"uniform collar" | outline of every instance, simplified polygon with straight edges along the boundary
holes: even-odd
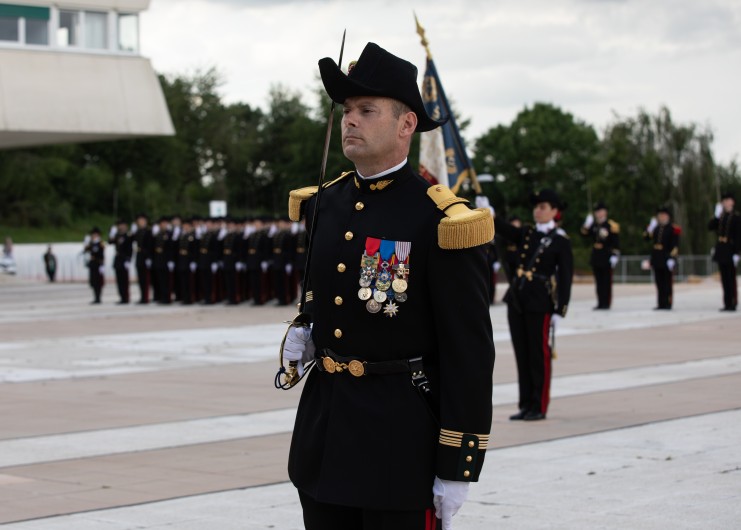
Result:
[[[354,185],[364,193],[375,193],[393,188],[395,184],[405,179],[414,174],[406,158],[402,163],[378,174],[371,177],[363,177],[356,171],[354,178]]]
[[[546,234],[553,230],[556,226],[555,221],[551,220],[550,222],[546,223],[537,223],[536,226],[536,230],[539,232]]]

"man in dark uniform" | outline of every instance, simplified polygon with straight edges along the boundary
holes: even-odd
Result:
[[[724,306],[720,311],[736,311],[738,301],[737,280],[737,268],[741,251],[741,217],[735,210],[735,196],[731,193],[723,193],[721,202],[716,205],[714,218],[709,222],[709,230],[716,231],[718,238],[713,251],[713,258],[718,264],[722,285]]]
[[[278,305],[283,306],[287,305],[293,300],[290,296],[290,292],[289,277],[292,275],[295,250],[295,240],[290,228],[290,221],[286,218],[281,218],[278,222],[277,231],[271,241],[272,259],[271,263],[273,291],[278,301]]]
[[[50,283],[54,283],[57,269],[57,260],[52,250],[52,246],[48,245],[47,251],[43,254],[43,260],[45,265],[45,269]]]
[[[253,305],[262,305],[266,301],[268,296],[265,279],[268,271],[269,246],[270,242],[268,234],[270,226],[266,226],[264,217],[254,221],[254,229],[250,235],[246,238],[246,249],[247,253],[246,262],[246,268],[249,280],[250,287],[250,291],[253,301]]]
[[[161,304],[170,304],[172,300],[172,287],[171,274],[174,270],[175,251],[172,239],[172,232],[169,225],[170,219],[163,216],[158,221],[158,230],[154,238],[153,268],[157,279],[155,286],[155,300]]]
[[[566,316],[573,277],[573,255],[570,241],[564,231],[556,226],[555,217],[563,206],[554,190],[545,189],[531,196],[535,226],[527,225],[518,228],[495,218],[495,224],[498,235],[517,245],[518,251],[513,280],[504,299],[508,305],[508,320],[517,364],[519,388],[519,412],[511,416],[510,420],[536,421],[546,419],[550,398],[550,388],[552,368],[552,353],[548,335],[554,332],[558,322]],[[556,280],[554,293],[552,280],[553,276]]]
[[[217,259],[218,235],[218,227],[215,219],[210,218],[205,221],[205,225],[199,241],[199,252],[198,269],[200,281],[201,295],[203,304],[213,304],[215,300],[214,285],[214,274],[218,269]]]
[[[304,222],[300,222],[293,225],[297,227],[295,237],[294,274],[295,280],[297,283],[297,295],[299,289],[303,290],[303,280],[306,267],[306,256],[308,245],[308,238]]]
[[[109,244],[115,245],[116,252],[114,260],[114,268],[119,296],[120,298],[117,304],[128,304],[130,300],[129,296],[129,268],[133,253],[133,239],[129,233],[128,223],[124,219],[119,219],[114,227],[112,227],[109,236]]]
[[[226,304],[231,305],[237,305],[239,301],[237,274],[237,263],[240,243],[242,234],[237,231],[237,221],[233,218],[229,217],[226,221],[226,228],[227,232],[224,237],[222,243],[222,252],[223,272],[226,300]]]
[[[137,277],[140,293],[139,304],[147,304],[149,301],[149,296],[151,277],[151,272],[153,245],[153,239],[151,231],[148,225],[149,220],[146,214],[141,213],[137,215],[135,229],[133,236],[137,251],[136,254],[136,265]]]
[[[324,85],[333,100],[344,105],[342,142],[344,154],[357,168],[326,184],[316,226],[312,225],[316,187],[292,191],[289,205],[291,220],[298,220],[303,209],[313,247],[307,296],[314,329],[291,327],[286,338],[285,358],[303,362],[316,355],[316,367],[307,378],[298,409],[289,458],[289,476],[299,491],[307,530],[352,530],[379,528],[390,530],[436,529],[435,508],[445,530],[451,527],[451,517],[465,500],[469,482],[478,480],[489,438],[494,350],[487,292],[488,270],[483,246],[494,236],[489,210],[472,210],[443,185],[431,186],[412,170],[407,158],[414,132],[430,131],[440,125],[426,114],[416,83],[416,67],[369,42],[348,76],[329,58],[319,62]],[[426,400],[411,380],[423,371],[429,379],[430,399]]]
[[[618,223],[608,218],[608,209],[604,203],[600,202],[594,205],[593,214],[588,214],[581,229],[581,234],[592,243],[592,249],[590,261],[595,281],[595,286],[598,303],[594,310],[607,310],[611,308],[612,294],[613,270],[617,264],[620,255],[619,244],[619,237],[620,227]]]
[[[185,305],[189,305],[193,303],[195,299],[195,274],[197,269],[198,249],[198,242],[195,235],[195,230],[191,219],[184,219],[182,223],[182,229],[177,242],[176,271],[177,284],[181,297],[181,302]]]
[[[653,270],[655,283],[657,288],[657,310],[671,310],[673,302],[673,275],[679,250],[679,237],[682,231],[678,225],[671,223],[670,209],[661,206],[657,210],[656,217],[652,218],[644,234],[644,238],[651,241],[653,245],[650,260],[650,264]]]
[[[95,304],[100,304],[102,291],[104,285],[105,259],[104,252],[105,244],[102,240],[100,230],[95,226],[91,231],[85,243],[84,251],[87,255],[89,272],[89,284],[93,290],[94,296],[94,300],[90,303]]]

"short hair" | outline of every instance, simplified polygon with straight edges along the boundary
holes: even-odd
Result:
[[[392,111],[395,118],[399,118],[403,114],[408,112],[412,112],[411,108],[406,104],[396,99],[392,99]]]

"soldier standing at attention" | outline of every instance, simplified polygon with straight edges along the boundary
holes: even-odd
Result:
[[[242,233],[237,231],[237,221],[229,216],[226,220],[226,233],[223,239],[222,250],[223,272],[226,301],[226,305],[237,305],[239,302],[237,274],[238,245]]]
[[[716,205],[714,218],[709,222],[709,229],[715,231],[718,238],[713,253],[713,258],[718,264],[723,291],[723,298],[724,306],[720,311],[736,311],[738,299],[737,282],[737,268],[741,251],[741,217],[735,210],[735,197],[730,193],[723,193],[721,202]]]
[[[271,260],[273,290],[279,306],[284,306],[289,304],[294,299],[290,297],[291,289],[288,278],[292,275],[295,250],[295,240],[290,228],[290,221],[286,218],[281,218],[278,222],[277,231],[271,240],[272,262]]]
[[[94,296],[94,300],[90,303],[95,304],[100,304],[102,291],[104,285],[105,259],[104,252],[105,244],[102,240],[100,230],[94,226],[86,240],[84,250],[88,257],[89,279],[89,284],[93,290]]]
[[[172,239],[172,232],[170,226],[170,219],[163,216],[158,221],[158,230],[154,238],[153,268],[155,272],[157,280],[155,286],[155,300],[161,304],[171,304],[172,295],[172,290],[171,273],[174,269],[174,249]]]
[[[143,213],[137,215],[134,228],[133,236],[136,247],[136,265],[137,277],[140,293],[139,304],[147,304],[149,301],[153,244],[153,237],[150,229],[148,226],[148,217]]]
[[[653,245],[651,253],[650,263],[653,270],[655,283],[657,288],[657,305],[656,310],[671,310],[673,302],[673,272],[676,266],[676,260],[679,250],[679,238],[681,231],[679,226],[672,223],[669,209],[663,206],[657,210],[656,216],[652,218],[644,234],[645,239],[652,241]]]
[[[122,219],[119,219],[109,232],[109,244],[115,245],[116,252],[114,260],[114,268],[119,296],[119,300],[116,304],[128,304],[130,300],[129,295],[129,268],[133,253],[133,239],[129,233],[128,223]]]
[[[508,321],[517,364],[519,391],[519,412],[511,416],[510,420],[536,421],[545,419],[548,411],[552,368],[552,353],[548,338],[552,326],[554,333],[559,321],[566,316],[570,295],[573,276],[573,257],[571,243],[565,232],[556,226],[555,219],[562,206],[558,196],[553,190],[545,189],[530,197],[536,226],[524,225],[519,228],[495,218],[495,224],[498,235],[517,246],[514,276],[504,300],[508,305]],[[551,279],[556,278],[554,293]]]
[[[605,204],[600,202],[595,205],[592,214],[588,214],[581,229],[582,235],[593,243],[590,261],[595,281],[595,286],[598,304],[592,309],[599,310],[607,310],[611,308],[612,296],[613,268],[617,265],[620,256],[619,243],[619,237],[620,227],[618,223],[608,218],[608,210]]]
[[[304,362],[315,357],[316,365],[306,380],[298,409],[289,458],[289,476],[299,492],[307,530],[430,530],[436,528],[435,512],[443,520],[442,529],[452,528],[451,518],[466,499],[469,483],[478,480],[489,439],[494,351],[487,290],[489,273],[483,246],[493,238],[492,216],[486,209],[472,210],[443,185],[431,186],[412,170],[407,158],[414,133],[431,130],[443,124],[427,116],[416,82],[417,67],[369,42],[347,76],[329,57],[319,61],[322,80],[329,96],[344,107],[341,125],[343,153],[357,168],[326,184],[316,224],[312,225],[316,187],[292,191],[288,211],[295,222],[305,210],[312,251],[307,289],[313,328],[290,327],[283,358]],[[411,380],[423,372],[429,380],[430,400]]]
[[[55,280],[55,277],[57,269],[57,261],[56,257],[52,251],[52,246],[49,244],[47,250],[43,256],[43,260],[45,265],[45,269],[49,280],[52,284]]]
[[[196,237],[192,219],[183,219],[181,231],[177,242],[176,271],[176,281],[181,297],[181,303],[185,305],[193,304],[195,299],[195,274],[197,269],[198,251],[198,241]]]

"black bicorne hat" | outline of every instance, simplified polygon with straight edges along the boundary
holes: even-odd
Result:
[[[608,209],[605,203],[601,201],[598,202],[593,205],[593,211],[597,211],[603,209],[607,210]]]
[[[330,98],[337,103],[343,104],[348,97],[363,96],[388,97],[403,102],[417,115],[418,121],[416,132],[430,131],[447,122],[448,116],[438,122],[429,117],[425,109],[416,79],[418,70],[413,64],[392,54],[373,43],[368,43],[357,61],[346,75],[330,57],[319,60],[320,73],[325,88]]]
[[[721,200],[730,199],[734,200],[735,202],[735,197],[733,193],[734,192],[726,191],[721,196]]]
[[[657,215],[659,213],[664,213],[670,216],[671,218],[671,210],[666,206],[659,206],[656,211]]]
[[[530,199],[531,204],[534,205],[545,202],[549,203],[552,207],[560,209],[564,209],[564,204],[560,200],[557,193],[551,189],[543,189],[538,192],[531,194]]]

